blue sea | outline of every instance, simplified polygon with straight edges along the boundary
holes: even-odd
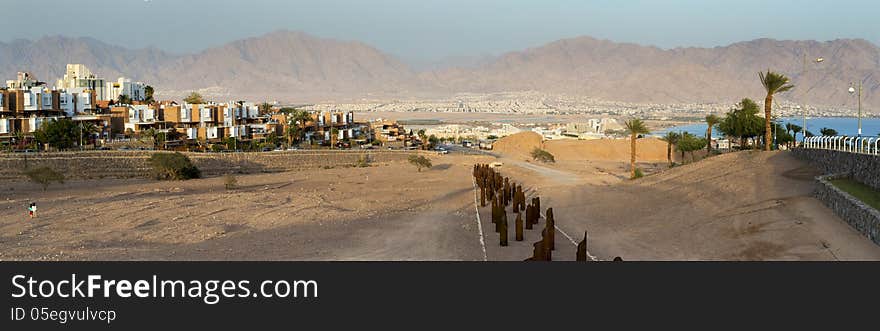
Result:
[[[830,128],[835,130],[841,135],[856,136],[858,131],[858,118],[854,117],[825,117],[813,118],[807,117],[807,129],[816,135],[820,135],[820,128]],[[687,132],[698,135],[705,135],[707,127],[705,123],[697,123],[686,125],[678,126],[652,132],[652,134],[659,135],[664,135],[667,131],[683,132]],[[876,136],[880,135],[880,118],[862,118],[862,132],[863,136]],[[803,127],[803,117],[793,117],[791,118],[783,118],[778,121],[783,125],[786,123],[792,123]],[[713,137],[720,137],[721,135],[716,128],[713,132]],[[803,137],[798,134],[799,141]]]

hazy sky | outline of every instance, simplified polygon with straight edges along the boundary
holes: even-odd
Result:
[[[763,0],[714,1],[710,0],[535,0],[531,1],[519,0],[314,0],[57,0],[23,1],[3,0],[0,9],[0,40],[7,41],[18,38],[35,39],[47,35],[86,36],[130,48],[153,46],[177,53],[192,52],[240,38],[255,36],[279,29],[298,30],[322,37],[361,41],[408,60],[436,59],[450,56],[494,54],[536,46],[562,38],[587,35],[599,38],[659,46],[666,48],[681,46],[715,46],[764,37],[780,39],[810,39],[863,38],[880,45],[880,0],[823,1]]]

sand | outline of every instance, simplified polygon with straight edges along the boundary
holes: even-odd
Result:
[[[404,161],[364,168],[344,168],[238,176],[239,188],[225,191],[222,177],[178,182],[106,179],[70,182],[44,191],[28,182],[0,182],[0,260],[471,260],[523,260],[531,254],[531,244],[539,238],[539,231],[526,231],[526,240],[501,247],[489,221],[489,208],[480,208],[478,223],[471,171],[472,164],[503,160],[502,173],[525,186],[528,196],[541,195],[543,208],[554,207],[558,229],[556,260],[574,260],[574,243],[590,232],[589,251],[602,260],[620,256],[628,260],[880,260],[880,248],[837,217],[833,212],[811,196],[817,171],[785,152],[737,152],[666,170],[665,162],[640,164],[650,175],[634,182],[626,179],[628,162],[621,161],[600,142],[579,142],[571,150],[603,151],[584,154],[560,152],[561,162],[544,164],[504,156],[451,154],[433,157],[434,168],[420,172]],[[25,207],[30,200],[38,201],[39,218],[28,220]],[[592,159],[575,159],[579,155],[592,155]],[[480,227],[485,247],[480,244]]]
[[[737,152],[670,169],[635,181],[621,180],[617,183],[607,184],[586,183],[579,185],[565,185],[527,169],[506,169],[522,177],[533,173],[527,184],[540,195],[547,205],[555,206],[558,226],[567,233],[580,234],[589,230],[591,251],[605,258],[620,256],[631,260],[880,260],[880,248],[848,225],[812,196],[814,178],[819,172],[785,152]]]
[[[606,139],[584,140],[569,139],[544,141],[539,134],[532,132],[522,132],[498,139],[493,145],[493,152],[506,157],[526,160],[531,159],[530,152],[535,148],[542,148],[553,154],[557,161],[610,161],[629,162],[631,145],[629,139]],[[667,162],[667,145],[664,141],[654,138],[643,138],[637,140],[637,161],[642,162]]]
[[[344,168],[238,176],[238,189],[224,190],[222,177],[171,182],[145,180],[94,180],[69,182],[42,192],[38,186],[25,182],[0,182],[0,260],[399,260],[481,260],[482,256],[474,223],[473,195],[470,176],[472,163],[486,161],[484,156],[447,155],[433,157],[434,168],[420,172],[410,164],[400,162],[366,168]],[[38,202],[38,219],[27,219],[26,205],[32,199]]]
[[[542,136],[540,134],[529,131],[527,132],[522,132],[501,138],[493,143],[493,152],[499,154],[520,159],[531,159],[530,153],[536,148],[543,148]]]

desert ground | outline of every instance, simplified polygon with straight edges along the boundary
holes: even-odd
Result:
[[[668,169],[664,143],[647,139],[639,141],[639,165],[648,175],[640,180],[628,181],[628,140],[566,141],[537,142],[526,134],[502,139],[497,150],[481,155],[457,153],[432,157],[434,167],[420,171],[405,162],[283,173],[240,175],[235,189],[225,189],[223,177],[167,182],[139,179],[112,179],[72,181],[43,190],[37,185],[22,181],[0,182],[0,260],[504,260],[519,261],[531,256],[532,243],[540,239],[540,230],[526,230],[524,242],[514,242],[511,227],[510,246],[500,248],[488,208],[478,208],[471,172],[475,163],[502,162],[501,172],[526,188],[528,196],[540,195],[543,208],[554,207],[557,228],[555,260],[574,260],[576,243],[589,233],[588,252],[601,261],[619,256],[628,260],[880,260],[880,248],[863,237],[811,196],[816,170],[783,152],[741,152],[726,154]],[[556,164],[536,163],[526,155],[537,144],[556,155]],[[29,220],[25,206],[31,201],[38,202],[38,217]]]

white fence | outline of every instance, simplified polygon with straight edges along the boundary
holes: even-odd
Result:
[[[816,136],[806,138],[803,146],[807,149],[822,149],[873,155],[880,155],[880,149],[878,149],[878,143],[880,143],[880,138],[874,137],[861,137],[829,136]]]

